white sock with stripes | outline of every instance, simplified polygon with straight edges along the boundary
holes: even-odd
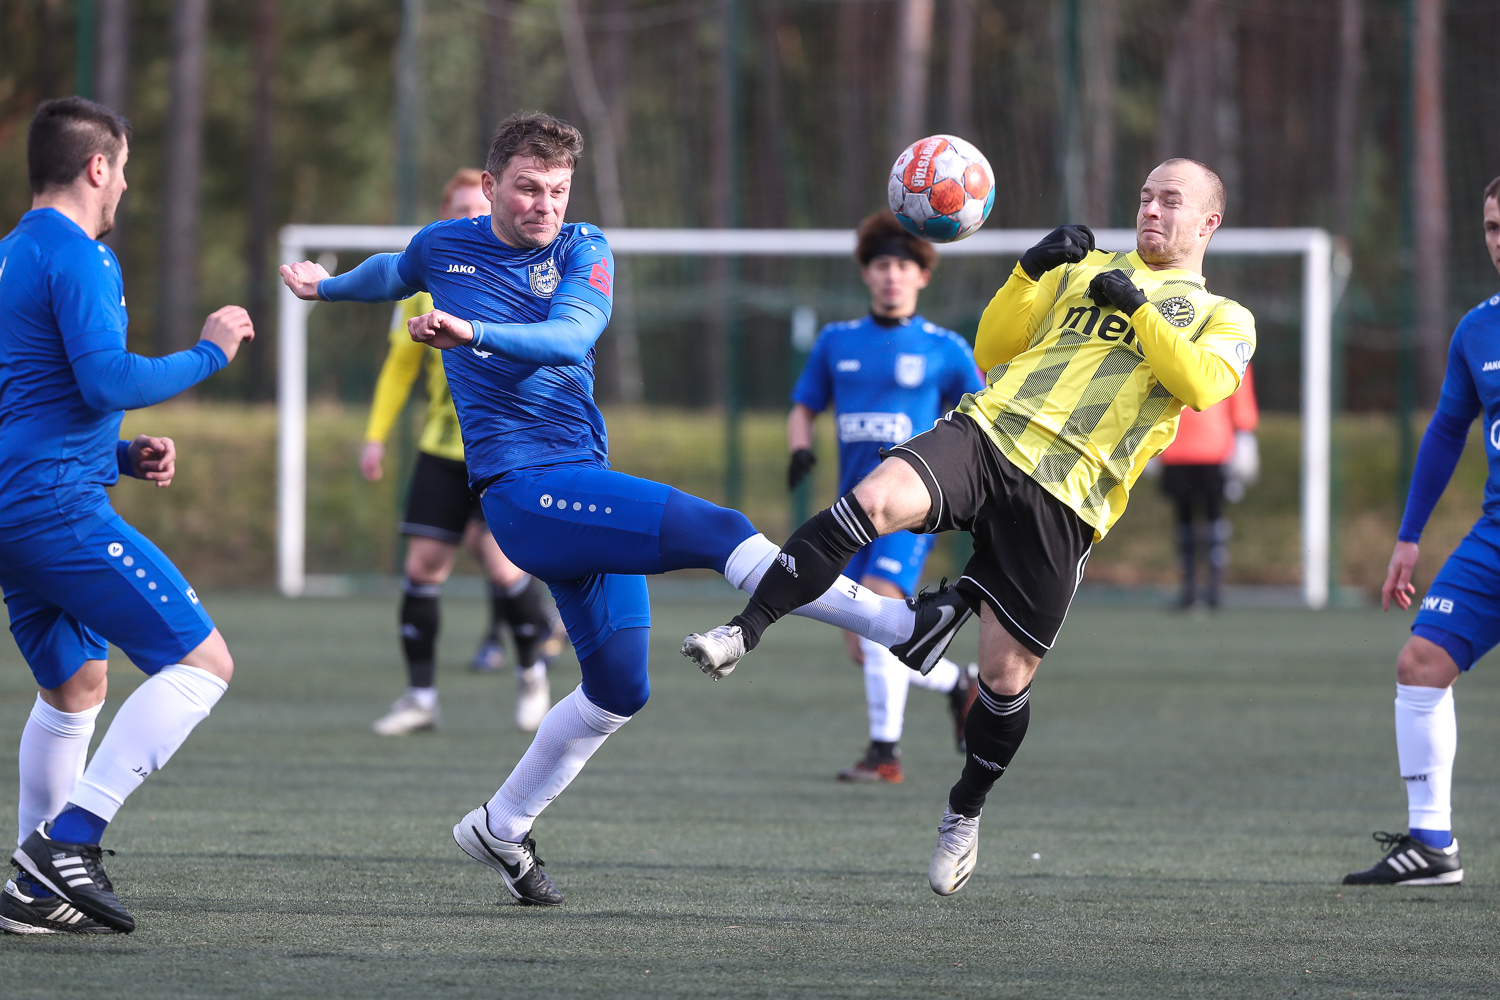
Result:
[[[104,704],[76,713],[64,712],[49,705],[38,695],[22,734],[18,755],[19,791],[17,844],[21,842],[42,823],[55,817],[66,804],[84,772],[90,740],[95,728],[95,721]]]
[[[1406,786],[1409,808],[1409,826],[1414,829],[1441,831],[1451,830],[1451,783],[1457,743],[1456,719],[1452,689],[1415,686],[1398,684],[1395,702],[1395,724],[1400,772]]]
[[[882,597],[841,574],[830,589],[815,601],[796,609],[790,613],[846,629],[886,647],[911,639],[915,616],[904,600]],[[753,593],[767,569],[781,550],[761,533],[741,541],[727,561],[723,573],[732,585],[747,593]]]
[[[530,746],[505,781],[488,802],[488,824],[491,834],[502,840],[518,843],[524,839],[537,817],[572,781],[609,736],[629,721],[629,717],[611,713],[589,702],[581,685],[551,708],[542,721]]]
[[[867,639],[860,639],[860,647],[863,657],[863,667],[869,722],[869,737],[873,741],[898,743],[902,735],[906,702],[911,678],[917,674],[903,664],[886,648]]]
[[[122,704],[68,801],[110,822],[127,797],[172,757],[198,723],[206,719],[227,688],[227,682],[206,671],[183,664],[172,664],[145,680]]]

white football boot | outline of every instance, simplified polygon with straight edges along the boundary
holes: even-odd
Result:
[[[436,702],[429,708],[422,707],[409,691],[394,702],[388,713],[375,721],[372,727],[377,734],[385,736],[405,735],[413,732],[435,730],[440,725],[441,717],[440,708]]]
[[[514,719],[514,726],[521,732],[535,732],[551,706],[549,682],[546,663],[539,661],[531,666],[517,672],[517,696]]]
[[[965,885],[975,868],[977,849],[979,817],[968,818],[946,807],[938,829],[938,841],[931,859],[929,871],[929,883],[934,892],[943,896],[952,895]]]
[[[732,672],[738,663],[747,654],[742,629],[736,625],[721,625],[704,634],[692,633],[686,637],[681,648],[682,655],[694,661],[703,672],[715,680],[722,679]]]
[[[510,894],[523,905],[557,905],[563,902],[563,896],[550,878],[542,869],[544,862],[536,855],[535,842],[529,835],[520,843],[505,841],[493,836],[488,827],[487,803],[470,811],[453,829],[454,842],[468,855],[498,872]]]

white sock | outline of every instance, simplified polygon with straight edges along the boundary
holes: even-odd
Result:
[[[407,694],[419,708],[429,711],[436,707],[438,699],[437,689],[433,687],[408,687]]]
[[[882,597],[842,575],[818,600],[794,610],[792,614],[808,618],[848,630],[886,647],[911,639],[915,616],[904,600]],[[736,588],[752,594],[766,569],[781,550],[762,534],[756,534],[740,543],[726,562],[724,575]]]
[[[948,694],[957,685],[962,669],[955,663],[945,657],[939,660],[927,674],[923,675],[916,671],[909,671],[911,675],[910,680],[911,685],[927,690]]]
[[[1395,721],[1399,766],[1407,790],[1410,828],[1444,831],[1451,830],[1451,782],[1457,742],[1457,731],[1452,688],[1435,688],[1398,684],[1395,702]]]
[[[605,711],[587,700],[581,685],[554,705],[544,718],[530,747],[488,803],[488,824],[491,833],[502,840],[519,843],[523,840],[538,816],[572,781],[609,735],[625,724],[630,718]]]
[[[150,774],[164,766],[198,723],[205,719],[227,689],[227,683],[210,672],[177,663],[146,679],[122,704],[68,801],[110,822],[123,802]]]
[[[38,695],[22,734],[18,758],[19,770],[18,845],[42,823],[55,817],[68,801],[84,771],[89,745],[102,704],[78,713],[66,713],[49,705]]]
[[[903,728],[904,713],[911,676],[915,673],[898,660],[888,649],[867,639],[861,639],[860,646],[863,656],[863,668],[868,710],[870,739],[874,741],[895,742],[900,740]]]

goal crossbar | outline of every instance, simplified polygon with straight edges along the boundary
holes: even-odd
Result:
[[[1304,602],[1313,609],[1327,606],[1330,589],[1330,522],[1333,271],[1332,240],[1325,230],[1313,228],[1275,229],[1222,229],[1208,246],[1214,255],[1296,256],[1302,259],[1301,360],[1301,486],[1300,509],[1302,588]],[[288,596],[301,596],[308,588],[305,567],[306,520],[307,316],[312,304],[298,299],[283,285],[279,297],[278,390],[277,573],[279,591]],[[850,230],[615,229],[606,234],[616,256],[849,256],[855,248],[855,234]],[[386,252],[404,249],[418,228],[394,226],[287,225],[280,232],[280,261],[291,264],[318,252]],[[1003,229],[980,232],[961,242],[937,246],[942,256],[1017,256],[1045,236],[1046,230]],[[1125,228],[1095,230],[1098,246],[1134,247],[1135,232]]]

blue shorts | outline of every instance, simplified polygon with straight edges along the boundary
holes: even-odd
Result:
[[[866,576],[875,576],[895,583],[908,598],[915,593],[925,562],[937,538],[933,535],[920,535],[905,530],[878,538],[859,550],[845,569],[844,575],[859,583]]]
[[[1440,645],[1451,655],[1461,671],[1465,671],[1500,642],[1500,529],[1482,520],[1463,540],[1444,564],[1423,598],[1411,632]]]
[[[108,642],[117,646],[148,675],[174,664],[204,641],[215,628],[194,591],[170,560],[152,542],[111,511],[102,525],[81,541],[66,525],[21,538],[0,536],[0,587],[4,591],[11,631],[40,688],[53,690],[69,679],[87,659],[106,659]]]

